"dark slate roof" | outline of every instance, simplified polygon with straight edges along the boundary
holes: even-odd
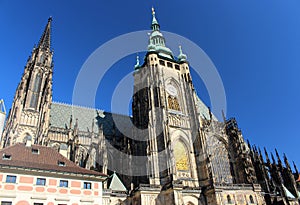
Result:
[[[5,166],[25,168],[50,171],[69,173],[89,175],[96,176],[107,176],[104,174],[96,171],[88,170],[78,166],[73,162],[69,160],[52,148],[39,145],[35,145],[27,146],[23,143],[17,143],[17,144],[10,146],[0,150],[0,156],[2,156],[0,159],[0,166]],[[59,162],[63,162],[66,166],[59,166]],[[38,153],[33,153],[33,149],[38,150]],[[10,158],[5,158],[5,156],[10,156]]]
[[[114,114],[101,110],[90,108],[65,104],[61,103],[53,102],[51,106],[51,109],[50,113],[51,117],[50,119],[51,127],[66,128],[64,127],[69,126],[70,119],[71,115],[73,120],[72,119],[73,128],[77,118],[78,120],[78,126],[80,131],[92,131],[92,125],[94,122],[94,132],[98,134],[98,125],[103,126],[103,131],[106,136],[110,136],[112,135],[117,136],[121,136],[121,131],[124,135],[131,132],[131,118],[128,116],[118,114]]]

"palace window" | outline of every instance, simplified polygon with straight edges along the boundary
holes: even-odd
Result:
[[[175,68],[176,70],[180,70],[180,69],[179,65],[175,64]]]
[[[46,182],[46,179],[44,178],[37,178],[36,185],[40,185],[45,186]]]
[[[1,205],[12,205],[12,202],[8,201],[1,201]]]
[[[16,183],[16,176],[12,175],[7,175],[6,179],[6,183]]]
[[[86,189],[91,189],[91,183],[89,182],[84,182],[84,184],[83,188]]]
[[[60,180],[60,182],[59,186],[62,187],[68,187],[68,181],[66,180]]]

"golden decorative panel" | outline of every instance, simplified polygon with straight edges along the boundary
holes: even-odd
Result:
[[[174,146],[174,155],[175,159],[176,167],[177,170],[181,170],[185,171],[189,170],[189,162],[186,150],[182,142],[176,142]]]
[[[168,98],[168,107],[171,109],[175,110],[180,111],[180,107],[178,101],[176,97],[169,95]]]

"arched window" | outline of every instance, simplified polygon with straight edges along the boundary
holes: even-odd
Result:
[[[232,204],[231,196],[229,195],[227,195],[227,202],[228,204]]]
[[[41,85],[41,78],[40,74],[37,74],[35,78],[32,91],[33,91],[32,94],[31,98],[30,105],[31,108],[35,108],[37,107],[38,99],[39,94]]]
[[[179,141],[174,144],[174,154],[176,169],[178,171],[188,171],[189,169],[189,164],[188,153],[185,146],[184,145],[181,141]]]
[[[180,111],[180,106],[178,101],[176,97],[174,96],[169,95],[168,98],[168,106],[170,109]]]
[[[35,80],[33,90],[33,92],[39,92],[40,88],[39,90],[41,82],[41,78],[40,74],[37,74]]]
[[[251,203],[255,203],[252,195],[249,196],[250,202]]]
[[[40,56],[39,63],[44,63],[45,59],[45,55],[43,54]]]
[[[32,141],[32,137],[28,134],[27,133],[26,137],[23,138],[23,143],[25,143],[26,144],[28,140],[31,141]]]

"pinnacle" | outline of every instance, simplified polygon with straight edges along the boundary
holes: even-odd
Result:
[[[38,44],[38,47],[44,49],[50,49],[51,45],[51,25],[52,19],[51,15],[48,19],[48,21],[44,31],[42,35]]]

